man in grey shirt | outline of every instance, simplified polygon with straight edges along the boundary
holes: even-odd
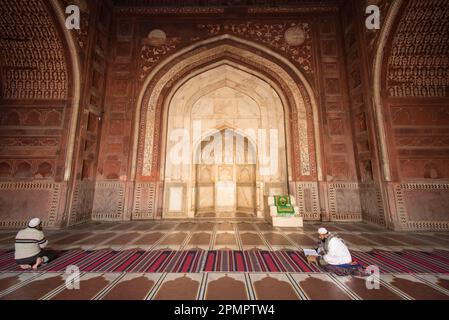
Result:
[[[30,221],[27,228],[18,232],[15,242],[15,258],[16,262],[23,270],[32,269],[36,270],[42,263],[47,263],[49,259],[46,254],[42,249],[46,247],[48,243],[47,239],[46,239],[42,230],[42,222],[38,217]]]

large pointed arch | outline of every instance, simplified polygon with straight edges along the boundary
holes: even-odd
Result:
[[[270,86],[276,93],[280,93],[283,95],[278,96],[282,104],[284,116],[284,128],[285,140],[290,142],[290,122],[285,120],[285,119],[289,119],[289,112],[287,98],[282,94],[282,90],[271,80],[263,75],[243,66],[225,59],[196,70],[175,85],[166,99],[164,104],[163,121],[163,132],[166,133],[168,121],[168,115],[173,99],[182,87],[186,83],[198,76],[219,68],[223,66],[227,66],[235,69],[249,76],[253,76],[260,79],[261,82]],[[250,88],[244,84],[234,82],[228,79],[225,82],[227,86],[235,89],[253,100],[259,105],[266,105],[263,101],[264,97],[261,96],[254,92],[254,88]],[[197,100],[204,96],[204,95],[213,91],[214,87],[219,87],[220,82],[216,83],[212,81],[210,84],[200,90],[190,97],[190,100]],[[288,180],[292,182],[292,176],[291,172],[292,164],[292,156],[291,149],[288,145],[287,150],[287,166],[286,174],[288,174]],[[162,154],[165,154],[166,141],[163,139],[167,137],[165,133],[162,138]],[[266,108],[260,108],[260,113],[265,116],[262,119],[266,118]],[[255,145],[256,143],[254,137],[249,137]],[[192,105],[194,101],[186,102],[186,105]],[[239,129],[231,126],[234,131],[239,132]],[[162,176],[163,171],[161,171]]]
[[[165,100],[163,120],[162,141],[162,158],[160,180],[164,182],[164,215],[175,217],[183,213],[168,211],[171,189],[178,189],[181,185],[186,191],[182,199],[187,217],[191,218],[195,217],[195,202],[197,191],[195,180],[197,167],[194,153],[199,143],[212,134],[224,130],[245,138],[255,146],[254,188],[245,188],[248,198],[253,198],[258,217],[263,217],[263,191],[282,190],[282,193],[288,192],[288,173],[292,171],[287,163],[287,150],[291,149],[286,143],[285,128],[289,123],[284,111],[285,105],[270,83],[256,74],[241,69],[239,65],[227,60],[221,60],[196,70],[175,85]],[[189,150],[190,162],[169,161],[173,155],[172,151],[178,152],[179,142],[172,140],[181,133],[177,130],[182,130],[184,139],[188,139],[189,143],[183,150],[183,157],[186,161],[185,151]],[[224,106],[209,96],[221,91],[227,92],[226,99],[233,111],[219,114]],[[271,140],[272,129],[277,133],[276,141]],[[213,171],[218,174],[219,168],[228,167],[220,164]],[[234,176],[236,187],[234,191],[238,194],[237,176]],[[268,149],[269,144],[277,147]],[[240,170],[238,165],[233,169]],[[260,133],[265,134],[263,139]]]
[[[154,68],[145,80],[138,98],[133,141],[131,177],[138,180],[157,181],[161,151],[159,147],[161,143],[161,123],[155,120],[162,118],[164,101],[178,81],[186,77],[197,68],[226,59],[251,69],[272,81],[275,85],[279,95],[287,97],[286,107],[290,108],[291,119],[293,130],[296,134],[292,134],[293,158],[294,175],[293,180],[322,180],[321,161],[321,146],[318,123],[318,112],[315,94],[304,76],[289,60],[274,52],[260,45],[229,35],[223,35],[196,43],[179,51]]]

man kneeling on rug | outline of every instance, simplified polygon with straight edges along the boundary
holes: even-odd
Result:
[[[321,228],[318,230],[319,236],[319,244],[317,250],[318,256],[311,255],[307,257],[309,263],[315,263],[321,266],[327,272],[331,272],[340,275],[357,275],[361,276],[365,275],[364,268],[358,263],[352,260],[351,253],[343,240],[337,235],[330,233],[326,228]]]
[[[344,265],[352,263],[352,258],[350,252],[348,248],[342,239],[337,235],[331,233],[325,228],[321,228],[318,230],[319,238],[319,245],[317,251],[319,257],[308,256],[309,262],[318,262],[321,266],[330,265]]]
[[[30,221],[27,228],[18,232],[15,242],[15,258],[16,262],[23,270],[32,269],[36,270],[40,265],[49,261],[47,254],[42,249],[46,247],[48,243],[42,230],[42,222],[38,217]]]

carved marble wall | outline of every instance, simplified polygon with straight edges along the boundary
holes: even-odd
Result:
[[[346,65],[352,113],[352,122],[363,219],[400,230],[446,229],[449,216],[446,198],[448,145],[447,134],[447,71],[447,6],[441,1],[400,1],[395,3],[385,0],[376,3],[381,9],[381,30],[367,30],[364,25],[364,11],[367,4],[363,1],[347,1],[341,13],[342,26],[345,33],[345,45]],[[382,56],[380,77],[382,101],[376,103],[376,73],[373,67]]]
[[[385,225],[385,216],[381,187],[380,167],[377,155],[377,147],[378,143],[376,136],[371,87],[370,84],[372,72],[371,67],[373,59],[372,55],[380,30],[375,30],[368,32],[364,24],[366,3],[362,1],[346,1],[341,12],[341,21],[344,34],[344,49],[346,61],[346,71],[348,79],[349,99],[351,111],[350,121],[354,140],[354,150],[356,162],[358,186],[360,191],[360,204],[363,219],[381,225]],[[386,1],[382,1],[378,4],[384,17],[388,11]],[[363,45],[366,41],[369,45]]]
[[[51,5],[45,1],[35,0],[27,1],[16,0],[0,2],[0,69],[1,73],[0,104],[0,195],[2,211],[0,215],[0,227],[16,227],[24,225],[32,216],[39,216],[47,227],[56,227],[61,224],[66,199],[65,195],[66,185],[63,181],[67,149],[68,127],[70,121],[72,80],[70,70],[70,57],[65,48],[65,40]]]
[[[125,201],[136,219],[159,217],[171,201],[159,197],[169,197],[172,188],[175,195],[191,197],[188,186],[179,181],[168,179],[163,187],[166,171],[164,165],[167,148],[165,141],[168,101],[182,79],[194,76],[203,68],[225,60],[262,74],[274,84],[284,96],[284,109],[292,108],[284,120],[292,127],[287,130],[287,149],[292,149],[287,159],[289,170],[285,171],[288,187],[282,187],[280,181],[273,181],[260,187],[260,202],[268,192],[286,192],[286,188],[300,199],[307,219],[362,220],[361,207],[353,199],[359,194],[351,128],[349,124],[350,114],[344,68],[343,39],[340,33],[339,16],[334,6],[316,8],[325,18],[315,14],[314,10],[296,11],[300,18],[288,18],[265,22],[258,21],[244,22],[221,21],[206,16],[212,12],[203,11],[204,16],[197,24],[183,21],[180,29],[177,14],[171,9],[166,11],[153,9],[138,10],[128,7],[116,7],[116,21],[112,40],[111,65],[108,74],[108,92],[97,175],[97,180],[112,185],[117,181],[135,183],[134,190],[125,192]],[[181,212],[187,216],[189,203],[183,203]],[[152,21],[141,18],[159,16]],[[294,74],[294,69],[298,70],[303,79]],[[140,189],[143,184],[150,184],[150,188]],[[246,44],[257,44],[257,50]],[[169,15],[168,19],[159,19],[165,14]],[[251,11],[252,15],[267,14]],[[146,202],[154,198],[152,205]],[[187,14],[180,9],[179,15]]]
[[[322,218],[337,221],[361,220],[362,216],[354,155],[353,140],[351,122],[351,111],[347,91],[348,87],[344,62],[343,39],[338,16],[319,18],[318,32],[319,36],[319,66],[318,81],[321,94],[321,109],[320,107],[322,125],[324,162],[323,166],[324,178],[325,183],[320,184],[323,191],[321,195],[324,210]]]
[[[397,28],[392,42],[392,46],[388,60],[387,87],[389,97],[424,97],[428,98],[435,97],[447,98],[449,94],[448,89],[449,84],[448,69],[449,49],[447,45],[449,27],[447,23],[449,14],[449,9],[445,1],[437,0],[427,0],[423,1],[409,1],[404,7],[404,12]]]
[[[429,229],[438,230],[447,229],[449,224],[449,213],[447,187],[449,180],[449,95],[448,91],[449,57],[449,27],[448,23],[449,9],[445,1],[432,0],[420,1],[403,1],[397,24],[388,41],[388,48],[385,55],[382,82],[382,100],[386,123],[388,150],[390,157],[389,165],[392,175],[392,181],[388,183],[390,218],[396,229],[424,230]]]
[[[397,223],[396,228],[406,230],[432,230],[443,231],[449,228],[448,214],[449,198],[449,183],[418,182],[420,183],[398,183],[394,184],[394,201],[397,212]]]
[[[47,182],[24,182],[0,182],[0,227],[11,228],[25,227],[31,217],[37,217],[41,219],[45,227],[59,227],[63,224],[61,221],[66,199],[66,185],[63,183]]]
[[[75,142],[75,158],[74,179],[72,183],[73,191],[70,206],[70,215],[69,224],[81,223],[97,217],[106,211],[98,208],[98,203],[94,204],[95,199],[100,199],[103,189],[95,183],[100,143],[99,144],[104,114],[104,105],[106,97],[106,75],[108,67],[109,43],[109,34],[112,21],[112,5],[107,1],[90,1],[78,0],[76,4],[81,8],[81,30],[72,30],[72,34],[76,41],[78,54],[80,58],[82,70],[82,93],[77,131]],[[113,215],[114,209],[109,215]]]
[[[56,20],[49,6],[44,1],[34,0],[29,2],[17,0],[15,1],[3,1],[0,7],[0,28],[2,32],[0,40],[0,63],[2,74],[0,124],[1,155],[0,160],[1,180],[31,179],[42,180],[61,180],[66,151],[65,144],[67,138],[64,133],[70,117],[69,88],[70,80],[62,36],[59,32]],[[19,10],[22,14],[16,15]]]
[[[39,0],[7,0],[0,3],[1,50],[0,151],[0,201],[6,209],[0,213],[0,226],[20,226],[32,215],[29,208],[37,208],[46,225],[56,227],[92,220],[161,219],[170,205],[178,217],[187,216],[195,197],[189,184],[193,178],[172,173],[187,173],[190,169],[170,171],[166,164],[167,138],[170,104],[176,93],[189,79],[205,77],[207,71],[225,65],[254,77],[224,77],[224,69],[198,87],[192,86],[189,97],[200,91],[206,97],[213,85],[251,97],[263,112],[257,116],[257,128],[273,125],[283,133],[280,174],[265,181],[256,177],[255,203],[263,203],[267,194],[289,192],[295,196],[305,218],[311,220],[356,221],[362,219],[396,229],[448,229],[447,198],[449,176],[448,99],[448,9],[443,0],[400,1],[397,20],[389,21],[392,30],[367,31],[364,25],[364,9],[369,1],[322,2],[293,6],[241,6],[238,10],[232,7],[134,7],[116,2],[75,0],[82,13],[82,29],[69,32],[75,48],[66,44],[67,37],[50,2]],[[208,119],[206,127],[214,129],[251,127],[253,119],[245,119],[237,112],[234,118]],[[80,108],[74,112],[72,106],[75,95],[74,71],[80,74]],[[375,92],[376,58],[383,55],[380,89]],[[398,4],[390,0],[375,1],[386,16]],[[170,196],[186,198],[180,204],[170,200]],[[79,70],[73,70],[73,59],[79,60]],[[67,0],[56,1],[61,7],[72,3]],[[10,194],[17,195],[17,202],[11,203]],[[380,103],[375,101],[377,93],[382,94]],[[72,123],[76,129],[69,137]]]
[[[131,132],[133,125],[132,120],[135,109],[136,90],[135,86],[136,60],[134,26],[132,19],[128,20],[119,17],[115,17],[107,34],[111,42],[105,57],[109,62],[106,72],[107,76],[105,81],[106,89],[105,93],[102,97],[104,102],[104,107],[101,111],[101,142],[98,147],[99,151],[96,170],[94,174],[96,181],[96,191],[94,202],[93,218],[99,220],[129,220],[132,212],[135,219],[152,219],[157,217],[156,197],[158,189],[153,184],[135,183],[129,173],[131,158]],[[118,208],[111,208],[112,204],[117,204]]]
[[[46,226],[59,227],[91,220],[94,195],[94,185],[105,90],[106,66],[109,26],[112,10],[111,4],[107,1],[43,1],[8,0],[1,3],[1,65],[2,77],[0,123],[0,182],[5,186],[0,193],[1,197],[9,194],[8,186],[19,186],[17,203],[11,206],[11,211],[2,220],[1,225],[24,225],[28,219],[36,215],[43,218]],[[63,27],[65,7],[69,4],[79,5],[81,12],[81,29],[66,32]],[[57,213],[52,210],[54,194],[58,194]],[[80,74],[80,89],[75,80],[76,74]],[[21,218],[11,223],[11,214]],[[52,186],[55,190],[47,195],[48,186]],[[69,43],[73,38],[75,45],[73,50]]]

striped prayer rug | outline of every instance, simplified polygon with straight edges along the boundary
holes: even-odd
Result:
[[[151,251],[133,250],[116,251],[107,249],[93,251],[79,250],[72,250],[56,252],[56,259],[39,269],[40,271],[55,272],[63,272],[69,265],[74,265],[84,272],[123,272],[146,273],[166,273],[231,272],[267,272],[271,273],[284,272],[302,272],[306,273],[325,272],[322,268],[308,264],[302,251],[290,251],[286,250],[274,251],[252,250],[242,251],[220,250],[216,251],[194,250],[179,251],[169,250],[155,250]],[[407,250],[396,252],[377,250],[368,252],[352,251],[353,258],[364,266],[377,265],[382,273],[449,273],[449,251],[437,250],[430,252]],[[14,260],[14,252],[10,250],[0,252],[0,272],[20,271]]]

